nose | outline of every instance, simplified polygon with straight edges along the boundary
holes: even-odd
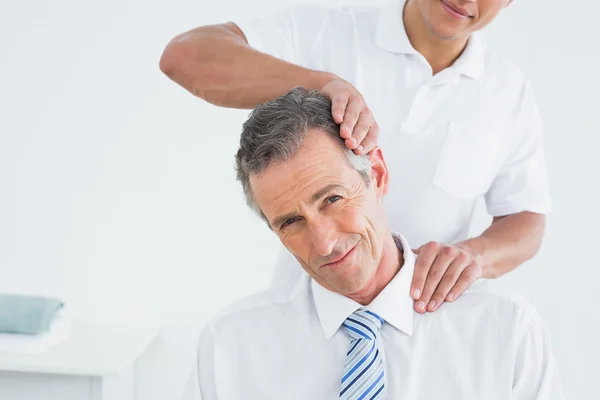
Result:
[[[333,222],[327,218],[321,216],[312,221],[309,225],[310,233],[313,246],[319,255],[324,256],[330,255],[334,248],[338,240],[338,235]]]

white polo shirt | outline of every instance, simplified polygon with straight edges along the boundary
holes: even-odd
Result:
[[[391,229],[402,232],[415,248],[430,241],[452,244],[466,239],[476,202],[484,196],[488,213],[495,217],[526,211],[548,213],[551,209],[543,143],[542,123],[530,83],[517,67],[489,50],[476,34],[471,37],[465,50],[455,64],[433,76],[430,64],[410,45],[401,16],[405,0],[399,0],[383,8],[372,7],[332,9],[315,6],[292,7],[266,18],[237,22],[251,46],[258,50],[311,69],[329,71],[352,83],[362,93],[380,126],[379,140],[390,174],[389,192],[384,201]],[[300,269],[295,259],[285,250],[279,259],[274,281]]]
[[[411,251],[404,251],[404,263],[399,272],[367,308],[385,320],[376,342],[382,355],[387,398],[408,400],[433,399],[460,400],[559,400],[563,398],[561,381],[547,330],[534,308],[520,296],[495,292],[487,281],[480,281],[473,285],[455,302],[443,304],[435,313],[419,314],[414,311],[409,291],[416,258]],[[198,382],[202,400],[280,399],[291,400],[300,399],[323,400],[338,399],[344,364],[350,338],[341,323],[362,305],[346,297],[325,289],[307,275],[297,279],[291,277],[272,286],[266,291],[239,301],[227,308],[204,329],[198,351]],[[410,249],[406,239],[398,235],[402,248]]]

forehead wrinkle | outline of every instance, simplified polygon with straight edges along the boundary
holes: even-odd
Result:
[[[287,208],[288,202],[298,199],[305,204],[310,204],[319,199],[312,199],[318,192],[324,189],[335,185],[346,191],[348,195],[359,191],[364,183],[359,176],[348,176],[356,170],[344,171],[341,176],[333,175],[329,169],[322,169],[315,173],[304,174],[303,172],[317,164],[323,164],[319,160],[309,165],[303,165],[301,169],[295,173],[292,179],[293,184],[289,187],[281,188],[281,190],[268,199],[268,203],[278,202],[281,200],[281,206],[276,209],[277,214],[280,214],[279,210]],[[308,190],[308,186],[318,186],[316,189]],[[295,211],[299,211],[297,206],[294,206]],[[324,179],[326,182],[319,185]],[[290,196],[290,200],[285,198]],[[342,169],[346,166],[340,166]],[[291,213],[285,212],[286,215]],[[323,195],[326,193],[318,193]]]
[[[276,179],[280,182],[271,183],[269,192],[264,200],[269,204],[277,207],[268,214],[282,215],[281,214],[289,215],[291,210],[297,214],[301,213],[302,204],[310,204],[310,197],[318,190],[329,184],[338,184],[344,187],[349,191],[352,185],[347,181],[345,172],[339,177],[339,168],[351,167],[342,148],[323,132],[315,135],[308,135],[298,153],[288,161],[273,164],[269,167],[276,170],[272,170],[290,174],[286,177]],[[315,190],[307,190],[307,187],[315,185],[323,181],[327,181]],[[323,140],[329,141],[323,145]],[[335,162],[341,156],[340,162]]]
[[[314,195],[326,188],[328,193],[332,190],[332,186],[344,187],[344,182],[338,178],[325,174],[326,175],[316,177],[314,176],[306,176],[297,182],[290,188],[285,190],[273,199],[282,199],[282,203],[275,211],[276,216],[273,222],[274,226],[290,218],[302,213],[302,209],[306,209],[306,206],[314,204],[318,199],[313,199]],[[315,190],[309,190],[308,187],[318,185],[321,187]],[[323,180],[329,181],[329,183],[319,184]],[[297,187],[300,186],[299,192],[292,189]],[[286,200],[283,196],[289,195],[290,199]],[[319,193],[322,197],[325,193]],[[288,207],[289,203],[293,204]]]

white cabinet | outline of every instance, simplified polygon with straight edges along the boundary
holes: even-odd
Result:
[[[0,400],[135,400],[136,384],[135,364],[137,360],[145,351],[157,335],[156,330],[118,326],[111,326],[78,322],[74,322],[72,334],[66,342],[39,355],[20,355],[0,353]]]

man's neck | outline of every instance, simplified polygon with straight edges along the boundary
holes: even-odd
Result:
[[[398,247],[391,233],[384,243],[382,253],[379,264],[376,271],[370,281],[359,292],[346,296],[362,305],[367,305],[371,303],[396,275],[404,264],[404,258],[403,253]]]
[[[403,11],[403,19],[406,33],[411,44],[428,62],[431,66],[433,75],[451,66],[458,58],[467,45],[468,38],[450,39],[443,39],[435,36],[426,25],[419,6],[416,0],[408,0]]]

